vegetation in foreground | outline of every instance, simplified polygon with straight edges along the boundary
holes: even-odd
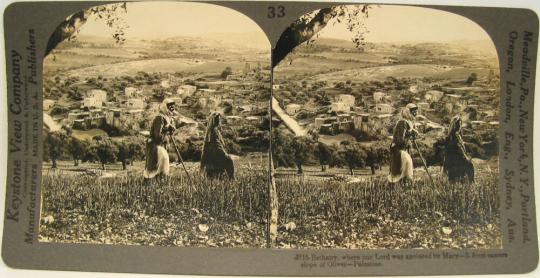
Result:
[[[141,177],[129,176],[99,179],[75,175],[67,176],[50,173],[43,176],[43,207],[40,241],[176,246],[235,247],[264,247],[267,204],[267,172],[260,168],[256,170],[242,169],[235,180],[208,180],[195,174],[189,183],[185,176],[177,175],[158,185],[145,185]],[[449,184],[441,179],[432,184],[427,180],[420,180],[411,186],[387,184],[381,177],[351,183],[337,178],[332,180],[308,181],[296,175],[276,179],[280,206],[279,248],[356,248],[360,249],[435,248],[501,248],[501,239],[497,174],[479,178],[476,184]]]

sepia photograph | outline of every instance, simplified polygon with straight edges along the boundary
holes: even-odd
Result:
[[[488,4],[416,3],[385,4],[318,1],[140,1],[16,1],[3,5],[5,73],[5,205],[1,253],[5,267],[13,270],[236,276],[395,276],[535,273],[538,261],[534,176],[534,97],[539,28],[538,11],[522,3],[496,7]]]
[[[350,5],[329,7],[304,14],[284,30],[272,52],[266,35],[252,19],[228,8],[202,3],[142,2],[103,5],[86,9],[67,17],[50,37],[44,61],[42,202],[39,238],[40,242],[212,247],[352,249],[502,249],[499,195],[499,65],[496,49],[486,32],[473,21],[455,14],[428,8],[386,5]]]
[[[42,201],[39,242],[86,243],[162,246],[240,247],[264,247],[266,243],[264,236],[267,206],[270,115],[270,44],[264,32],[248,17],[231,9],[212,4],[171,2],[128,2],[91,7],[71,15],[60,24],[49,40],[43,65],[43,138]]]
[[[385,5],[347,5],[324,8],[301,16],[284,31],[273,53],[272,130],[271,144],[275,184],[279,207],[279,221],[284,227],[277,237],[280,248],[412,249],[502,249],[499,195],[499,63],[495,46],[486,32],[478,25],[465,17],[444,11],[420,7]]]

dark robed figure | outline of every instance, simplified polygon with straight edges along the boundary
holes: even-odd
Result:
[[[445,143],[445,157],[443,165],[443,170],[447,175],[450,182],[459,182],[463,181],[474,182],[474,167],[471,159],[467,153],[464,142],[462,138],[462,119],[458,116],[454,116],[451,121],[447,137]]]
[[[215,111],[208,117],[207,129],[201,157],[200,171],[210,178],[219,178],[225,175],[230,178],[234,178],[234,172],[235,172],[233,160],[226,150],[224,141],[221,132],[221,115]]]

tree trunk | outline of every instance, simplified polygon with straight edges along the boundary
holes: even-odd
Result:
[[[354,175],[353,168],[354,167],[350,167],[350,175]]]
[[[46,56],[52,52],[61,42],[69,38],[78,31],[80,27],[85,24],[90,13],[90,10],[83,10],[74,14],[70,17],[63,21],[55,30],[51,36],[47,44],[45,55]]]
[[[126,170],[127,169],[126,164],[126,160],[123,160],[121,161],[123,170]]]
[[[51,158],[52,164],[51,168],[56,169],[57,167],[57,159],[56,158],[52,158],[52,160]]]
[[[105,170],[105,163],[102,163],[102,170]]]
[[[375,167],[372,163],[370,166],[372,174],[373,175],[375,175],[376,174],[375,169]]]
[[[303,174],[302,164],[301,163],[297,163],[297,170],[298,168],[297,174]]]
[[[77,160],[75,157],[74,161],[74,165],[76,168],[79,164],[78,158]]]
[[[307,41],[326,26],[330,19],[337,15],[337,11],[332,7],[322,9],[308,22],[303,22],[299,21],[294,23],[283,32],[276,45],[272,53],[272,69],[276,66],[297,46]]]

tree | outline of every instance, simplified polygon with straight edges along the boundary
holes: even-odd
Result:
[[[233,111],[233,107],[232,104],[228,103],[224,103],[223,106],[223,113],[226,115],[231,115]]]
[[[377,147],[371,146],[365,150],[366,156],[366,164],[368,167],[369,165],[373,176],[376,172],[375,169],[383,163],[384,163],[389,160],[389,151],[387,148],[381,147]]]
[[[272,132],[272,157],[274,161],[274,166],[277,167],[281,166],[286,167],[290,167],[294,165],[294,158],[291,151],[292,146],[293,136],[289,133],[284,132],[279,130],[276,127]]]
[[[90,152],[95,155],[95,157],[102,165],[102,169],[105,170],[105,164],[111,163],[115,163],[117,160],[118,149],[116,145],[109,139],[98,139],[95,145],[92,146]]]
[[[74,137],[70,137],[69,141],[67,146],[68,150],[72,157],[74,162],[74,166],[78,166],[79,162],[79,160],[82,160],[88,150],[89,146],[89,142],[79,140]]]
[[[361,167],[365,167],[366,163],[367,154],[362,148],[360,144],[356,142],[353,142],[345,145],[342,151],[342,156],[344,161],[350,169],[350,175],[354,175],[353,169]]]
[[[476,81],[477,81],[478,78],[476,73],[471,73],[467,79],[466,82],[466,84],[470,86]]]
[[[222,72],[220,76],[221,78],[225,80],[229,75],[233,74],[232,68],[229,66],[227,66]]]
[[[51,160],[52,164],[51,168],[56,169],[57,167],[57,161],[64,156],[66,150],[65,147],[68,140],[67,136],[63,131],[57,132],[47,133],[44,139],[44,155],[43,159],[46,161]]]
[[[375,166],[378,165],[379,161],[378,154],[374,148],[370,147],[365,150],[366,154],[366,166],[367,164],[370,168],[373,176],[374,174],[375,176]]]
[[[131,141],[131,142],[122,141],[121,143],[117,144],[117,148],[118,150],[117,154],[117,158],[122,164],[123,171],[127,169],[127,165],[130,161],[137,160],[141,160],[144,155],[144,153],[143,144],[141,143]]]
[[[330,147],[331,154],[331,158],[330,162],[329,167],[337,167],[341,168],[341,167],[345,166],[346,163],[345,163],[343,155],[344,155],[343,151],[338,148],[339,147],[332,147],[334,146]]]
[[[476,108],[472,107],[473,106],[469,106],[465,108],[464,111],[465,112],[468,114],[469,120],[473,121],[478,119],[478,114],[479,114]]]
[[[238,155],[242,155],[243,151],[242,152],[242,147],[236,142],[233,139],[225,137],[224,140],[226,150],[231,154]]]
[[[299,45],[305,42],[312,42],[314,37],[318,36],[318,33],[333,21],[339,23],[343,22],[347,25],[347,29],[352,32],[352,40],[358,48],[364,46],[364,37],[365,29],[360,18],[368,16],[368,12],[371,7],[370,5],[346,5],[342,6],[335,6],[321,9],[303,16],[291,24],[282,34],[272,52],[272,67],[276,66],[291,52]]]
[[[316,149],[315,154],[319,161],[321,168],[321,172],[325,172],[327,168],[331,163],[332,159],[332,152],[329,147],[325,144],[321,142],[319,142]]]
[[[119,45],[125,41],[124,35],[125,30],[128,26],[118,12],[127,12],[127,5],[125,1],[124,3],[118,3],[106,5],[96,6],[88,9],[82,10],[67,17],[64,21],[59,24],[51,36],[46,46],[45,56],[49,55],[61,42],[74,39],[82,26],[86,23],[90,15],[96,15],[97,19],[104,20],[107,26],[114,29],[112,36]]]
[[[299,174],[303,174],[303,170],[302,165],[306,163],[309,158],[309,154],[312,153],[312,145],[310,141],[307,137],[295,137],[293,140],[291,145],[294,159],[294,162],[297,167],[298,171],[297,173]]]
[[[388,163],[390,160],[390,151],[387,146],[381,146],[377,148],[376,149],[379,165],[379,169],[381,169],[381,164]]]
[[[179,147],[182,158],[186,161],[200,161],[202,150],[203,142],[199,140],[197,140],[187,139],[185,143],[180,145]]]

